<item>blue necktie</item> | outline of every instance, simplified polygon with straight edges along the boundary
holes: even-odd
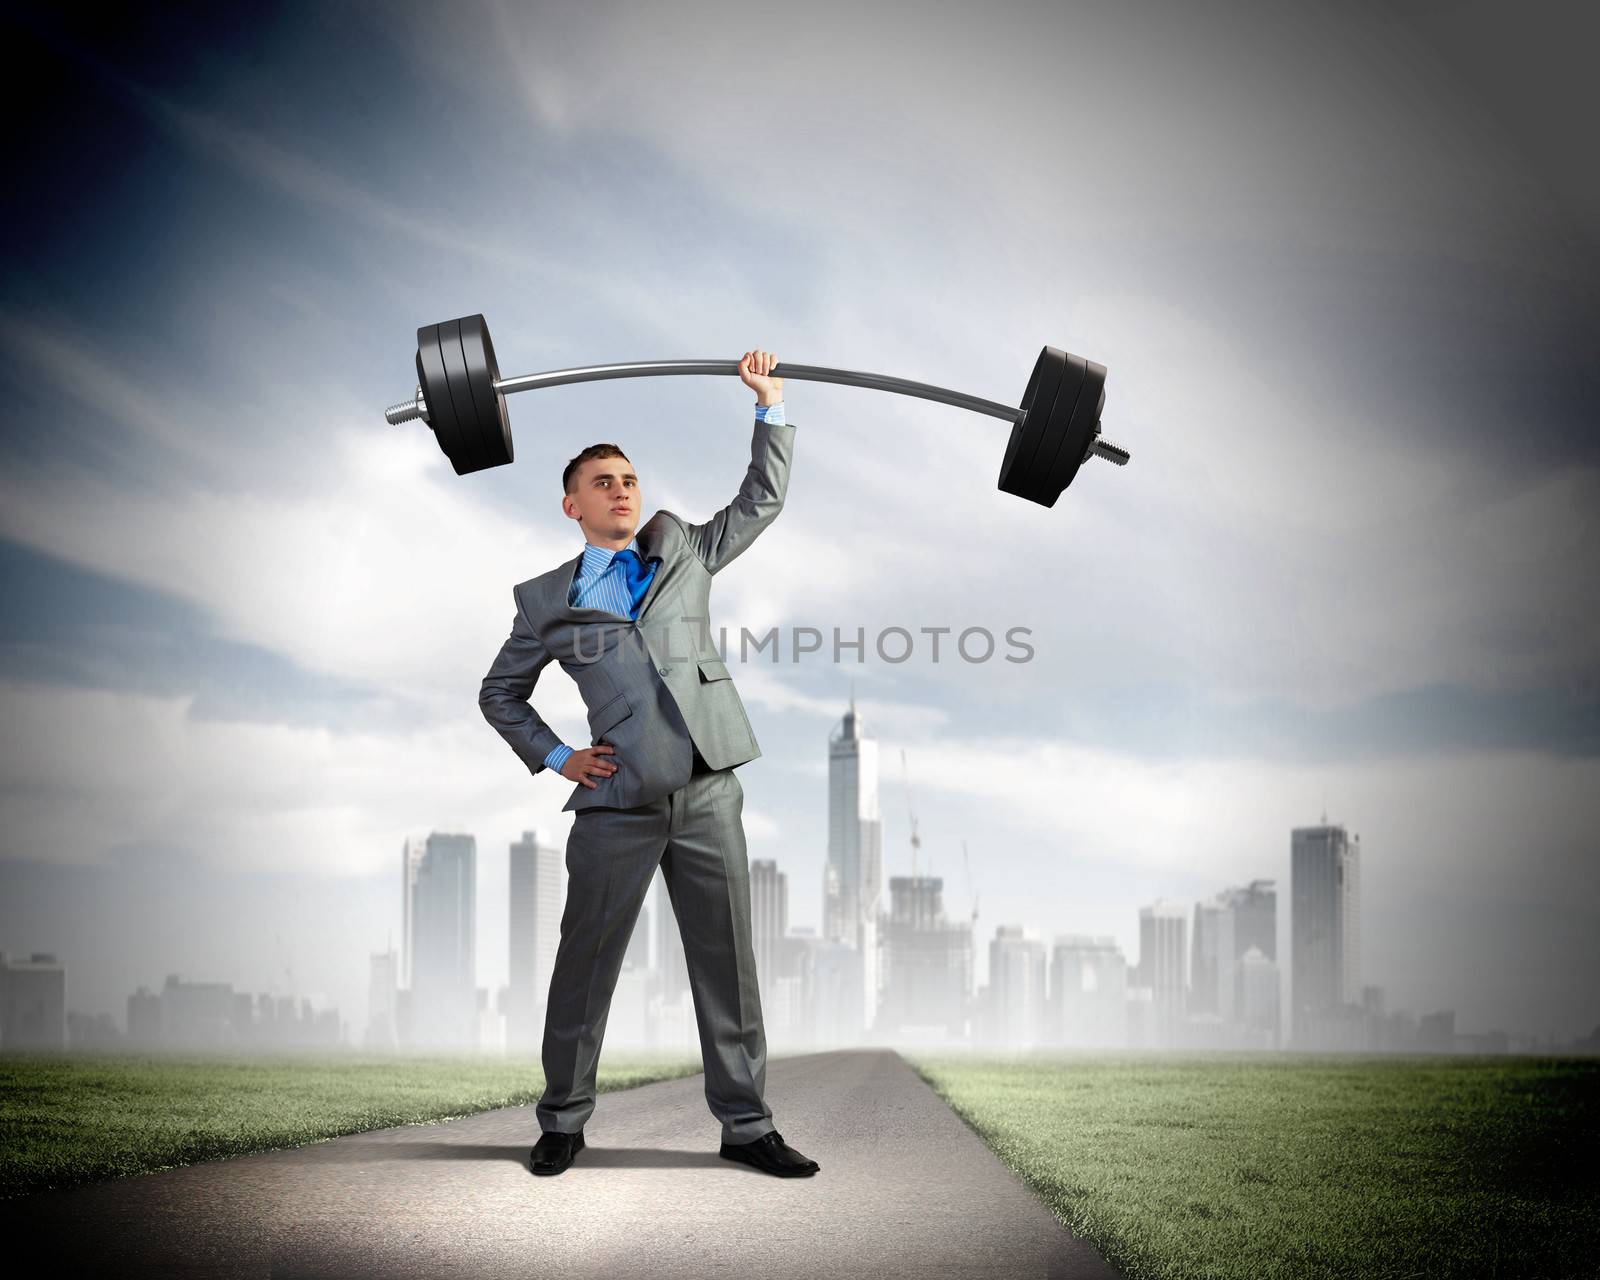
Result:
[[[620,563],[623,567],[624,580],[631,600],[630,617],[636,617],[639,606],[647,590],[651,572],[631,549],[625,549],[616,553],[612,563]]]

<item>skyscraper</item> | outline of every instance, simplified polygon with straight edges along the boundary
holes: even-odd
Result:
[[[384,952],[370,954],[368,1025],[365,1044],[369,1050],[392,1051],[398,1047],[398,986],[399,955],[390,948]]]
[[[1239,1022],[1265,1036],[1264,1047],[1276,1047],[1279,1024],[1279,969],[1275,962],[1261,951],[1259,947],[1251,945],[1240,959],[1239,966],[1241,999],[1238,1011]]]
[[[1266,959],[1273,962],[1276,973],[1277,906],[1275,883],[1272,879],[1255,879],[1243,888],[1231,887],[1224,890],[1218,897],[1231,908],[1233,920],[1234,958],[1234,1009],[1236,1019],[1241,1017],[1244,1006],[1242,958],[1253,947]]]
[[[1126,987],[1128,974],[1126,960],[1114,939],[1108,936],[1065,935],[1056,939],[1051,960],[1048,1028],[1054,1042],[1071,1047],[1123,1048],[1127,1041]]]
[[[410,950],[412,957],[411,1031],[414,1043],[425,1047],[470,1048],[476,1045],[477,1001],[475,974],[475,839],[472,835],[431,833],[426,840],[424,854],[418,864],[412,898]]]
[[[1188,908],[1181,902],[1158,901],[1140,909],[1140,950],[1139,969],[1141,985],[1151,990],[1151,1029],[1158,1044],[1171,1044],[1186,1010],[1189,956],[1187,942]]]
[[[894,876],[889,878],[890,910],[884,922],[884,975],[883,1000],[877,1025],[882,1037],[940,1043],[964,1041],[972,989],[973,943],[970,922],[951,923],[944,915],[941,878],[926,876]]]
[[[160,998],[160,1039],[164,1047],[202,1048],[211,1049],[236,1046],[243,1038],[238,1020],[238,1009],[231,984],[218,982],[186,981],[176,974],[167,976]]]
[[[1292,1034],[1296,1042],[1322,1038],[1320,1029],[1328,1024],[1328,1015],[1338,1015],[1342,1006],[1360,1001],[1360,836],[1349,834],[1343,826],[1325,824],[1291,830],[1291,987],[1293,1006]]]
[[[142,985],[127,999],[128,1044],[134,1048],[153,1048],[161,1044],[161,999],[159,994],[151,992]]]
[[[1276,900],[1275,881],[1268,879],[1255,879],[1243,888],[1233,887],[1223,890],[1219,898],[1233,908],[1236,958],[1240,958],[1253,945],[1268,959],[1276,961]]]
[[[842,888],[838,866],[830,860],[825,860],[823,871],[823,884],[822,929],[819,940],[836,942],[843,938],[844,932],[842,913]]]
[[[514,1052],[538,1049],[542,1043],[544,1009],[559,938],[562,903],[563,851],[551,842],[547,831],[524,832],[509,848],[508,984],[506,1014],[507,1047]]]
[[[990,944],[989,971],[990,1032],[996,1046],[1009,1049],[1026,1048],[1041,1044],[1045,1040],[1046,978],[1047,961],[1043,941],[1021,926],[1000,925]]]
[[[1226,1023],[1234,1020],[1237,994],[1237,960],[1234,909],[1223,895],[1195,905],[1191,952],[1190,985],[1187,1012],[1192,1015],[1214,1015]]]
[[[779,871],[775,860],[755,859],[750,862],[750,882],[753,942],[760,983],[764,991],[779,975],[779,960],[782,943],[788,929],[787,877]]]
[[[408,989],[412,984],[413,955],[412,940],[413,901],[417,871],[427,847],[425,837],[418,835],[405,837],[402,848],[402,922],[400,955],[399,986]]]
[[[46,1050],[59,1052],[67,1049],[66,980],[65,965],[50,953],[32,953],[28,959],[11,959],[0,950],[0,1046],[7,1050]]]
[[[859,1026],[866,1031],[875,1021],[878,989],[877,956],[877,921],[882,885],[882,824],[879,810],[877,741],[867,737],[852,694],[851,705],[829,739],[829,835],[824,890],[824,918],[836,931],[826,939],[854,948],[859,963],[861,988]]]

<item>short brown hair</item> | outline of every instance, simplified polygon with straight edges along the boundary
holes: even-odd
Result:
[[[573,486],[573,477],[585,462],[594,459],[617,457],[628,461],[627,456],[617,445],[610,443],[597,443],[586,448],[568,462],[563,472],[562,480],[564,493],[571,493]]]

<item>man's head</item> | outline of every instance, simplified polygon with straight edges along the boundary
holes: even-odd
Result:
[[[589,446],[568,462],[563,473],[563,511],[568,517],[578,521],[587,542],[620,550],[632,539],[640,518],[642,501],[638,481],[629,461],[618,446],[607,442]]]

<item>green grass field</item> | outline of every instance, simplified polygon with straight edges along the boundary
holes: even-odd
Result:
[[[907,1054],[914,1068],[1075,1233],[1089,1241],[1130,1280],[1211,1278],[1404,1277],[1595,1277],[1600,1269],[1600,1060],[1544,1058],[1109,1054],[996,1060]]]
[[[254,1059],[76,1054],[68,1056],[0,1056],[0,1198],[245,1153],[290,1147],[353,1132],[443,1120],[496,1107],[536,1102],[544,1086],[539,1064],[478,1057],[424,1058],[336,1055]],[[598,1088],[603,1092],[700,1072],[699,1058],[608,1057],[599,1068]],[[539,1134],[530,1114],[530,1147]]]
[[[1221,1277],[1568,1277],[1600,1275],[1600,1060],[1111,1054],[994,1059],[907,1054],[917,1071],[1074,1232],[1088,1240],[1130,1279]],[[0,1057],[0,1196],[11,1196],[396,1125],[425,1123],[537,1099],[543,1084],[537,1065],[488,1058],[290,1057],[257,1060],[73,1055],[69,1057]],[[699,1060],[640,1057],[603,1062],[599,1087],[606,1090],[697,1073]]]

